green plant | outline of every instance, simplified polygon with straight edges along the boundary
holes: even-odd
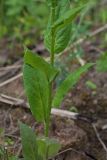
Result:
[[[102,72],[107,72],[107,52],[103,53],[102,53],[99,58],[96,62],[96,67],[97,71]]]
[[[50,8],[50,16],[47,28],[45,34],[45,45],[48,50],[50,54],[50,63],[47,62],[41,57],[27,49],[25,49],[24,64],[23,73],[24,81],[24,85],[26,93],[30,106],[32,113],[36,120],[44,124],[44,136],[42,137],[37,137],[33,131],[27,126],[23,124],[20,124],[23,149],[24,160],[46,160],[56,154],[60,148],[60,144],[55,140],[49,138],[50,119],[51,109],[53,107],[59,107],[64,97],[69,90],[76,84],[80,77],[82,73],[86,72],[93,64],[89,63],[81,67],[72,73],[68,75],[58,88],[57,87],[54,94],[53,91],[53,86],[55,79],[58,75],[60,70],[56,68],[54,64],[55,60],[55,54],[58,54],[64,51],[68,44],[70,39],[70,35],[72,27],[72,23],[81,12],[88,5],[83,3],[78,5],[74,8],[70,9],[69,0],[63,0],[59,1],[55,0],[47,0],[47,2]]]

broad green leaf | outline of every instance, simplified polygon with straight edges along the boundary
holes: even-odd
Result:
[[[53,25],[52,28],[56,29],[60,28],[58,29],[63,28],[64,28],[64,27],[72,22],[83,9],[84,8],[84,4],[83,6],[77,7],[73,9],[66,12],[65,15],[61,16]]]
[[[20,130],[22,142],[23,151],[24,159],[27,160],[42,160],[38,154],[38,149],[36,140],[36,136],[33,132],[31,128],[30,128],[26,125],[21,123],[20,126]]]
[[[71,37],[70,38],[71,32],[71,25],[72,24],[68,25],[62,29],[58,31],[56,35],[55,48],[55,53],[59,53],[63,51],[67,46],[69,42]]]
[[[53,107],[57,107],[60,106],[61,103],[64,97],[69,90],[76,84],[80,77],[82,73],[86,72],[93,64],[94,63],[89,63],[81,67],[69,75],[68,76],[62,83],[58,88],[56,91],[55,97],[54,97],[52,105]]]
[[[104,53],[103,53],[97,61],[96,63],[96,67],[97,71],[102,72],[107,72],[107,52],[106,52]]]
[[[48,156],[48,158],[51,158],[56,155],[61,147],[61,146],[58,141],[54,139],[50,139],[47,137],[39,137],[38,139],[37,137],[38,151],[38,152],[43,159],[46,159],[44,158]]]
[[[31,67],[30,65],[24,64],[23,73],[24,81],[24,85],[26,93],[30,106],[32,113],[33,114],[37,121],[44,122],[46,120],[48,112],[48,104],[49,88],[49,84],[46,76],[45,73],[40,70],[36,68]]]
[[[62,29],[61,30],[57,32],[55,40],[55,43],[54,52],[57,54],[61,52],[65,49],[69,42],[70,38],[69,34],[70,36],[71,34],[71,25],[68,25]],[[49,51],[50,53],[51,51],[51,40],[52,36],[51,38],[51,32],[50,31],[48,32],[47,33],[45,37],[45,44],[47,48]]]
[[[48,63],[41,57],[36,54],[35,54],[31,51],[27,49],[25,51],[24,61],[25,63],[30,65],[35,68],[37,68],[44,72],[46,75],[49,81],[51,81],[57,76],[58,72],[58,70],[57,69],[53,67]]]

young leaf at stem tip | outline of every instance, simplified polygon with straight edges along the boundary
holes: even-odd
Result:
[[[72,10],[67,11],[65,14],[66,15],[61,16],[53,25],[52,28],[56,29],[55,30],[63,28],[67,25],[71,23],[77,16],[84,8],[86,5],[81,6],[77,7]]]
[[[46,48],[48,49],[51,54],[52,40],[52,36],[54,39],[55,37],[54,52],[55,53],[59,53],[65,49],[68,44],[68,43],[70,39],[71,30],[72,28],[70,23],[70,25],[66,25],[62,30],[61,28],[59,32],[58,30],[56,34],[55,32],[54,38],[52,35],[52,25],[51,23],[53,18],[50,16],[49,20],[45,34],[45,38],[44,40]],[[66,13],[67,10],[70,9],[69,0],[62,0],[64,1],[60,0],[62,1],[56,1],[56,7],[54,8],[55,12],[54,21],[57,21],[57,19]]]
[[[79,6],[79,7],[77,6],[76,8],[72,9],[70,9],[69,1],[68,0],[62,1],[60,2],[59,0],[57,3],[57,7],[55,7],[55,21],[52,25],[51,22],[51,15],[50,17],[47,28],[45,35],[45,42],[44,40],[46,48],[51,52],[51,48],[52,44],[51,45],[52,39],[52,31],[53,29],[55,33],[54,36],[55,41],[54,48],[54,53],[58,54],[59,53],[63,51],[67,46],[70,40],[70,37],[72,29],[72,21],[76,18],[86,5]]]
[[[76,84],[79,79],[81,75],[82,74],[87,71],[90,67],[94,65],[93,63],[88,63],[86,64],[75,71],[69,75],[68,76],[62,83],[58,88],[56,91],[55,97],[54,98],[52,104],[53,107],[59,107],[64,97],[69,90],[70,89]]]

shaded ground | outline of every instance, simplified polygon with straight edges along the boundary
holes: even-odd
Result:
[[[98,132],[103,142],[107,145],[107,86],[107,73],[98,73],[94,66],[87,74],[83,75],[81,79],[78,83],[76,87],[71,91],[69,93],[66,97],[62,105],[62,109],[71,110],[72,106],[76,108],[77,111],[83,115],[91,118],[95,120],[95,124],[98,130]],[[106,160],[106,153],[104,149],[96,136],[91,124],[83,121],[77,120],[75,121],[58,117],[52,116],[52,125],[50,133],[50,136],[54,137],[59,140],[62,145],[62,152],[58,155],[56,157],[57,160]],[[6,104],[1,102],[0,105],[0,127],[1,131],[0,140],[0,145],[6,145],[10,154],[16,154],[21,157],[21,151],[20,136],[19,130],[18,121],[21,121],[31,126],[32,126],[33,130],[38,134],[42,134],[43,130],[43,125],[36,123],[31,114],[30,111],[24,108],[20,105],[14,106]],[[26,100],[24,95],[22,77],[19,78],[0,88],[0,94],[3,94],[14,97],[24,99]],[[86,62],[90,61],[95,62],[98,57],[99,57],[100,53],[97,49],[98,44],[89,43],[89,42],[84,44],[84,48],[85,54],[83,58]],[[9,64],[22,65],[22,61],[20,59],[18,54],[17,58],[12,54],[8,51],[3,49],[1,44],[0,50],[1,54],[0,55],[0,59],[4,57],[4,61],[2,60],[1,67],[10,65],[7,63],[7,59],[11,59],[13,61]],[[2,83],[7,79],[21,72],[21,67],[17,68],[17,67],[13,69],[1,70],[0,73],[0,83]],[[68,67],[71,71],[79,65],[77,60],[72,62],[70,60],[68,63]],[[96,84],[97,88],[93,90],[86,86],[86,80],[90,80]],[[18,52],[22,52],[20,48]],[[36,51],[36,46],[35,49]],[[43,50],[44,53],[44,48]]]

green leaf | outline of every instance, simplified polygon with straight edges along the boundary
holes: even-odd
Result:
[[[26,64],[24,64],[23,73],[24,81],[24,85],[27,97],[28,97],[28,99],[32,113],[36,119],[36,120],[40,122],[44,122],[47,118],[48,112],[48,104],[49,88],[49,84],[46,76],[45,73],[40,70],[36,68],[34,68]]]
[[[54,52],[57,54],[61,52],[65,49],[69,42],[70,38],[69,34],[70,36],[71,34],[71,25],[68,25],[62,29],[61,30],[57,32],[55,40],[55,43]],[[46,33],[45,38],[45,44],[46,48],[50,51],[48,52],[51,52],[51,32],[50,31]]]
[[[72,22],[82,10],[83,9],[85,5],[80,6],[73,9],[70,9],[69,1],[68,0],[58,1],[57,3],[57,7],[54,9],[56,9],[55,12],[56,13],[55,20],[54,24],[51,25],[51,16],[49,20],[49,21],[45,35],[45,45],[49,52],[51,52],[51,46],[52,44],[51,45],[52,39],[52,31],[54,28],[55,34],[55,40],[54,51],[56,54],[62,52],[67,46],[70,40],[70,38],[72,27]]]
[[[104,53],[103,53],[97,61],[96,63],[96,67],[97,71],[102,72],[107,72],[107,52],[106,52]]]
[[[71,25],[72,24],[68,25],[59,31],[58,31],[56,35],[55,48],[55,53],[59,53],[63,51],[67,46],[69,42],[71,37],[70,38],[71,32]]]
[[[25,50],[24,61],[25,63],[30,65],[35,68],[37,68],[44,72],[46,75],[49,81],[51,81],[57,76],[58,72],[58,70],[54,67],[53,67],[48,63],[41,57],[36,54],[35,54],[31,51],[27,49]]]
[[[57,29],[64,28],[64,27],[72,22],[83,9],[85,6],[85,5],[81,6],[80,6],[66,12],[65,15],[61,16],[53,25],[52,27],[55,29]]]
[[[70,23],[69,25],[67,25],[62,29],[60,29],[60,30],[56,32],[55,37],[55,44],[54,51],[55,53],[59,53],[63,51],[66,47],[68,45],[70,38],[71,30],[72,28]],[[69,4],[69,0],[63,0],[61,1],[57,1],[57,6],[55,8],[55,20],[56,22],[58,18],[59,19],[62,15],[64,15],[66,11],[67,10],[71,7],[68,6],[70,6]],[[47,28],[45,35],[45,45],[49,52],[51,52],[51,47],[52,37],[51,32],[52,34],[51,18],[52,17],[50,17]]]
[[[53,156],[55,156],[58,152],[61,147],[61,146],[58,142],[57,140],[48,138],[49,137],[36,137],[36,136],[32,130],[31,128],[30,128],[26,125],[21,123],[20,125],[20,129],[22,141],[23,150],[24,158],[26,160],[45,160],[52,157]]]
[[[30,128],[26,125],[21,123],[20,126],[20,130],[22,141],[23,152],[24,158],[26,160],[42,160],[38,154],[38,149],[36,140],[36,136],[33,132],[31,128]]]
[[[61,147],[61,146],[58,141],[54,139],[50,139],[47,137],[39,137],[38,139],[37,137],[38,148],[38,152],[43,159],[47,158],[45,157],[51,158],[56,155]]]
[[[57,107],[60,106],[61,103],[64,97],[69,90],[70,89],[76,84],[80,77],[82,73],[86,72],[93,64],[94,63],[89,63],[81,67],[69,75],[68,76],[62,83],[58,88],[56,91],[55,97],[54,98],[52,104],[53,107]]]

